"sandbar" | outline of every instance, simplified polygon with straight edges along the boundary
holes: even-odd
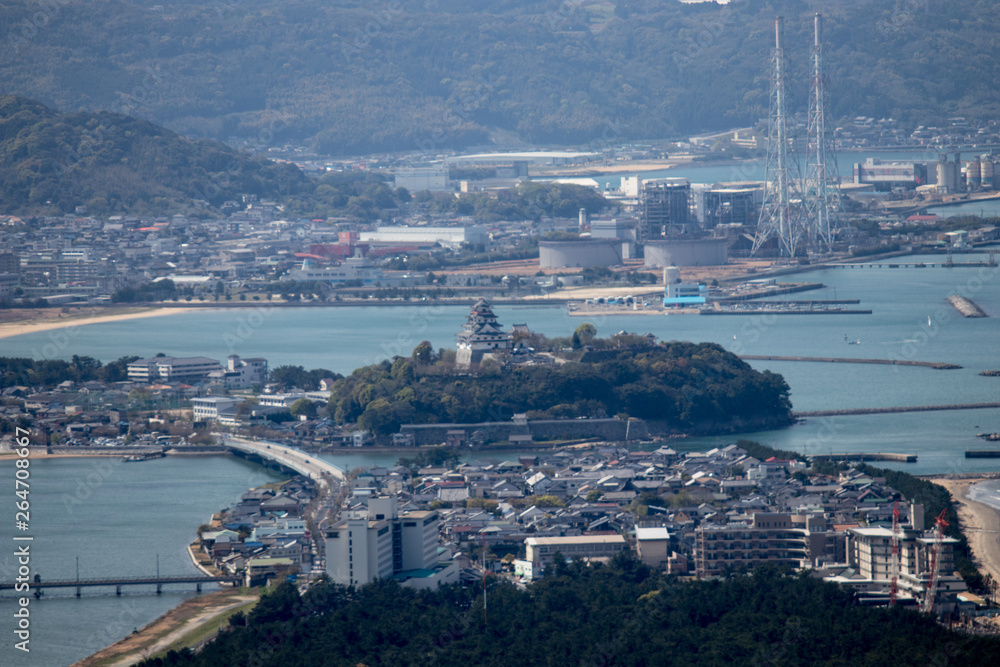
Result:
[[[77,314],[71,313],[64,316],[55,308],[55,317],[50,313],[19,321],[11,321],[0,323],[0,339],[52,330],[99,323],[114,322],[176,314],[192,310],[192,308],[159,307],[161,308],[147,308],[125,309],[121,311],[112,310],[112,314],[101,315],[96,313],[106,309],[95,309]]]

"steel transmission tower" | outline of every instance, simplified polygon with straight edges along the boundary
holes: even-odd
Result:
[[[822,65],[822,16],[817,13],[814,20],[814,43],[812,51],[812,77],[809,101],[809,117],[806,172],[802,190],[806,209],[808,238],[812,250],[830,251],[837,222],[837,213],[840,207],[840,178],[833,147],[825,127],[825,92]]]
[[[768,140],[764,196],[751,254],[755,253],[770,237],[777,236],[782,256],[794,257],[802,233],[799,206],[793,206],[792,196],[797,188],[798,174],[796,168],[794,176],[789,173],[788,136],[786,118],[785,75],[785,64],[782,44],[783,32],[783,17],[775,18],[775,47],[772,51],[772,74]]]

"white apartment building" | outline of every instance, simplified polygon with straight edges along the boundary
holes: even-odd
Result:
[[[368,499],[367,509],[348,511],[342,519],[325,530],[327,574],[338,584],[359,585],[394,576],[404,580],[413,579],[420,587],[450,583],[458,571],[452,567],[438,570],[439,514],[435,511],[419,511],[399,512],[397,499],[393,497],[374,497]]]
[[[222,367],[217,360],[201,357],[179,358],[167,356],[159,356],[137,360],[127,365],[128,379],[138,382],[150,383],[159,382],[196,382],[205,378],[214,371],[221,371]]]

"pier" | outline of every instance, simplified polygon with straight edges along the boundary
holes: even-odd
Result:
[[[852,358],[824,357],[808,357],[765,355],[741,355],[740,358],[744,360],[812,362],[893,365],[925,367],[940,370],[951,370],[963,368],[959,365],[941,362],[932,362],[905,360]]]
[[[121,596],[123,586],[156,585],[156,595],[162,594],[162,586],[170,584],[196,584],[197,591],[201,592],[203,585],[209,583],[229,583],[238,586],[242,581],[241,577],[235,576],[225,576],[213,577],[201,575],[185,576],[152,577],[61,580],[29,582],[29,592],[36,598],[42,597],[44,589],[61,588],[76,588],[76,597],[81,597],[83,588],[102,587],[114,587],[117,596]],[[7,590],[15,590],[18,582],[0,582],[0,592]]]
[[[793,412],[793,417],[797,418],[856,415],[887,414],[909,412],[981,409],[1000,408],[1000,402],[990,402],[988,403],[960,404],[946,405],[918,406],[854,409]]]
[[[727,315],[820,315],[824,314],[833,315],[869,315],[873,312],[869,309],[818,308],[798,308],[781,307],[775,308],[733,309],[728,308],[722,309],[701,309],[699,315],[714,315],[718,316]]]
[[[839,461],[888,461],[910,463],[916,463],[918,458],[916,454],[890,453],[848,453],[842,454],[814,455],[809,458],[816,460]]]
[[[914,268],[970,268],[997,267],[996,262],[946,262],[936,263],[914,262],[897,262],[889,263],[885,262],[869,263],[846,263],[830,264],[826,266],[829,268],[860,269],[899,269],[903,268],[907,269]]]

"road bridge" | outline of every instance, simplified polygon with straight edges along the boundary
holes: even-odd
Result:
[[[280,465],[312,479],[325,490],[333,487],[333,481],[346,482],[346,473],[328,462],[296,449],[272,442],[249,440],[228,435],[220,434],[223,444],[228,448],[275,462]]]

